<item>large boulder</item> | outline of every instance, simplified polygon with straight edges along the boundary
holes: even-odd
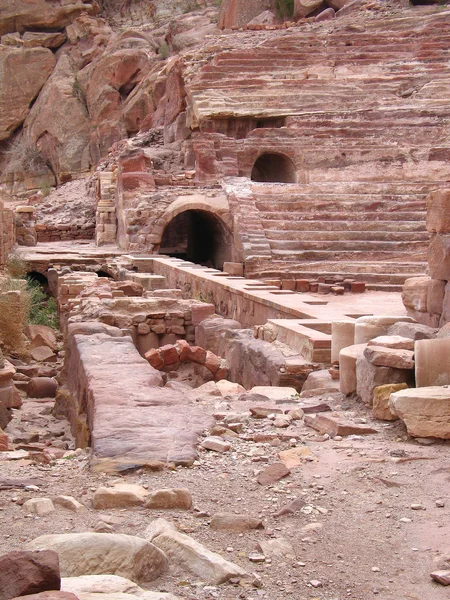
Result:
[[[297,19],[304,18],[314,13],[320,12],[322,9],[326,8],[326,3],[322,0],[295,0],[294,5],[294,18]]]
[[[40,29],[45,30],[50,30],[61,29],[67,25],[78,16],[84,13],[92,14],[99,11],[98,4],[93,0],[90,2],[83,0],[74,0],[70,2],[62,0],[7,0],[9,1],[0,3],[0,35],[15,31],[23,32],[27,30],[35,31]]]
[[[24,127],[25,136],[38,149],[57,176],[60,183],[71,179],[73,175],[78,175],[89,170],[91,163],[89,147],[90,124],[84,97],[72,65],[68,56],[62,54],[53,73],[46,83],[25,122]]]
[[[389,402],[389,406],[392,413],[404,421],[408,432],[411,436],[418,437],[428,437],[446,439],[450,439],[450,391],[449,387],[433,386],[414,389],[406,389],[391,394]]]
[[[44,48],[17,48],[9,46],[0,45],[0,80],[2,84],[0,88],[0,140],[8,139],[17,127],[22,124],[28,114],[31,103],[37,96],[55,67],[56,60],[51,50]]]
[[[148,583],[160,577],[167,569],[167,559],[164,553],[152,544],[141,538],[123,534],[89,533],[75,533],[70,534],[43,535],[30,542],[27,546],[32,550],[40,550],[44,549],[53,550],[58,553],[60,562],[61,576],[68,577],[95,574],[115,574],[132,580],[138,583]]]
[[[219,29],[228,29],[234,27],[242,27],[266,10],[276,11],[277,0],[223,0],[219,14],[218,25]]]
[[[9,600],[16,596],[22,596],[50,590],[60,590],[60,576],[58,556],[56,552],[51,550],[45,550],[43,551],[14,551],[0,557],[0,600]]]

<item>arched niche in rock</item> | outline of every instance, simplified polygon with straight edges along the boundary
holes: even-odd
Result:
[[[251,180],[258,182],[268,182],[291,183],[296,183],[297,178],[295,165],[289,157],[283,154],[277,153],[263,153],[258,157],[253,166],[251,174]]]
[[[159,253],[180,258],[199,264],[223,270],[223,263],[232,260],[232,235],[222,220],[214,214],[205,210],[191,209],[179,213],[167,224],[162,235]]]

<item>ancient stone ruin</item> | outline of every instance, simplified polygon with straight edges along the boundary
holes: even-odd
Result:
[[[450,6],[441,0],[0,0],[0,440],[0,600],[228,600],[445,599],[450,585],[449,453],[450,427]]]

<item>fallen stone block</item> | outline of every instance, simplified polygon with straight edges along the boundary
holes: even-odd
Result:
[[[333,378],[327,369],[323,369],[325,370],[314,371],[309,374],[302,388],[302,392],[316,389],[327,390],[339,391],[340,387],[339,381]]]
[[[164,574],[167,570],[168,563],[167,558],[162,551],[144,539],[124,534],[100,533],[73,533],[68,534],[43,535],[30,542],[27,546],[32,550],[54,550],[59,556],[61,576],[65,577],[78,576],[92,574],[115,574],[132,580],[140,584],[149,583]]]
[[[296,389],[292,387],[270,386],[254,386],[248,393],[254,394],[258,394],[266,397],[273,401],[280,401],[284,400],[287,402],[298,397]]]
[[[22,505],[22,509],[28,513],[35,514],[38,516],[43,516],[48,514],[54,511],[55,509],[54,505],[51,499],[47,498],[33,498],[28,500]]]
[[[61,582],[58,555],[54,550],[45,550],[43,551],[13,551],[0,557],[0,600],[9,600],[17,596],[23,596],[49,590],[59,590]]]
[[[225,441],[221,438],[216,436],[212,436],[205,438],[202,443],[202,447],[208,450],[221,453],[229,451],[231,447],[229,443]]]
[[[365,404],[371,407],[373,404],[373,392],[376,386],[397,383],[406,383],[412,378],[412,370],[398,369],[390,367],[377,366],[371,363],[364,357],[357,359],[356,367],[357,387],[356,389],[357,393]]]
[[[435,571],[430,574],[431,578],[438,583],[442,585],[446,586],[450,585],[450,570],[442,571]]]
[[[296,553],[292,544],[285,538],[276,538],[274,539],[262,540],[257,543],[257,549],[265,556],[271,557],[273,556],[281,558],[286,557],[295,558]]]
[[[227,531],[240,532],[258,529],[265,529],[261,519],[244,515],[238,515],[226,513],[216,513],[212,518],[210,524],[211,529],[222,531]]]
[[[266,468],[258,474],[257,479],[258,483],[263,486],[270,485],[289,475],[291,471],[286,466],[283,462],[277,462],[272,464]]]
[[[310,449],[309,447],[305,446],[301,446],[282,451],[279,454],[279,458],[285,465],[289,469],[301,466],[302,461],[309,460],[317,460],[317,458]]]
[[[354,344],[356,345],[369,342],[372,339],[381,335],[385,335],[393,324],[400,322],[413,322],[412,317],[398,316],[367,316],[356,319],[355,324],[355,333]]]
[[[92,501],[94,509],[101,510],[101,509],[122,508],[143,505],[149,493],[146,489],[139,485],[133,484],[118,484],[111,488],[103,487],[98,488],[95,492]]]
[[[60,495],[53,499],[53,503],[73,512],[78,512],[86,510],[86,507],[81,503],[71,496]]]
[[[389,406],[392,413],[398,416],[405,424],[409,435],[414,437],[427,438],[427,437],[445,439],[450,439],[450,389],[448,386],[442,387],[434,386],[411,389],[406,389],[391,394],[389,402]]]
[[[52,398],[56,397],[57,387],[57,383],[55,379],[51,377],[34,377],[29,381],[27,392],[29,397],[34,398]]]
[[[186,535],[172,530],[168,530],[152,539],[152,543],[167,555],[169,561],[178,567],[195,575],[205,581],[217,585],[225,582],[232,578],[248,577],[247,572],[240,567],[226,560],[219,555],[211,551],[198,542]]]
[[[372,416],[377,419],[389,421],[397,420],[399,418],[392,413],[389,407],[389,400],[392,393],[408,388],[407,383],[401,383],[397,384],[389,384],[376,387],[373,392],[373,397]]]
[[[144,504],[145,508],[154,509],[176,509],[189,510],[192,506],[192,496],[188,489],[180,488],[168,488],[154,491],[149,494]]]
[[[410,338],[397,335],[388,335],[384,336],[380,336],[373,339],[368,342],[367,346],[378,346],[387,348],[405,350],[414,351],[414,340]]]
[[[387,334],[390,336],[400,336],[412,339],[415,341],[423,339],[432,339],[436,337],[438,332],[438,329],[417,323],[407,322],[399,322],[389,327]]]
[[[368,346],[364,351],[364,357],[371,363],[377,366],[382,366],[400,369],[414,369],[414,352],[409,350],[396,349],[379,346]]]
[[[441,338],[441,339],[418,340],[415,344],[415,357],[416,363],[415,367],[416,387],[441,386],[450,384],[450,339]]]
[[[328,414],[306,415],[304,421],[306,425],[318,431],[322,434],[327,434],[331,437],[340,436],[357,435],[361,435],[378,433],[377,429],[364,425],[356,424],[351,422],[343,416],[337,413],[326,413]]]

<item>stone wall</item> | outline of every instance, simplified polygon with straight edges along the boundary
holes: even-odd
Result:
[[[408,279],[405,283],[402,294],[402,298],[408,313],[420,323],[433,327],[441,327],[450,321],[450,189],[432,191],[427,198],[427,210],[426,225],[431,237],[428,253],[429,276]]]

